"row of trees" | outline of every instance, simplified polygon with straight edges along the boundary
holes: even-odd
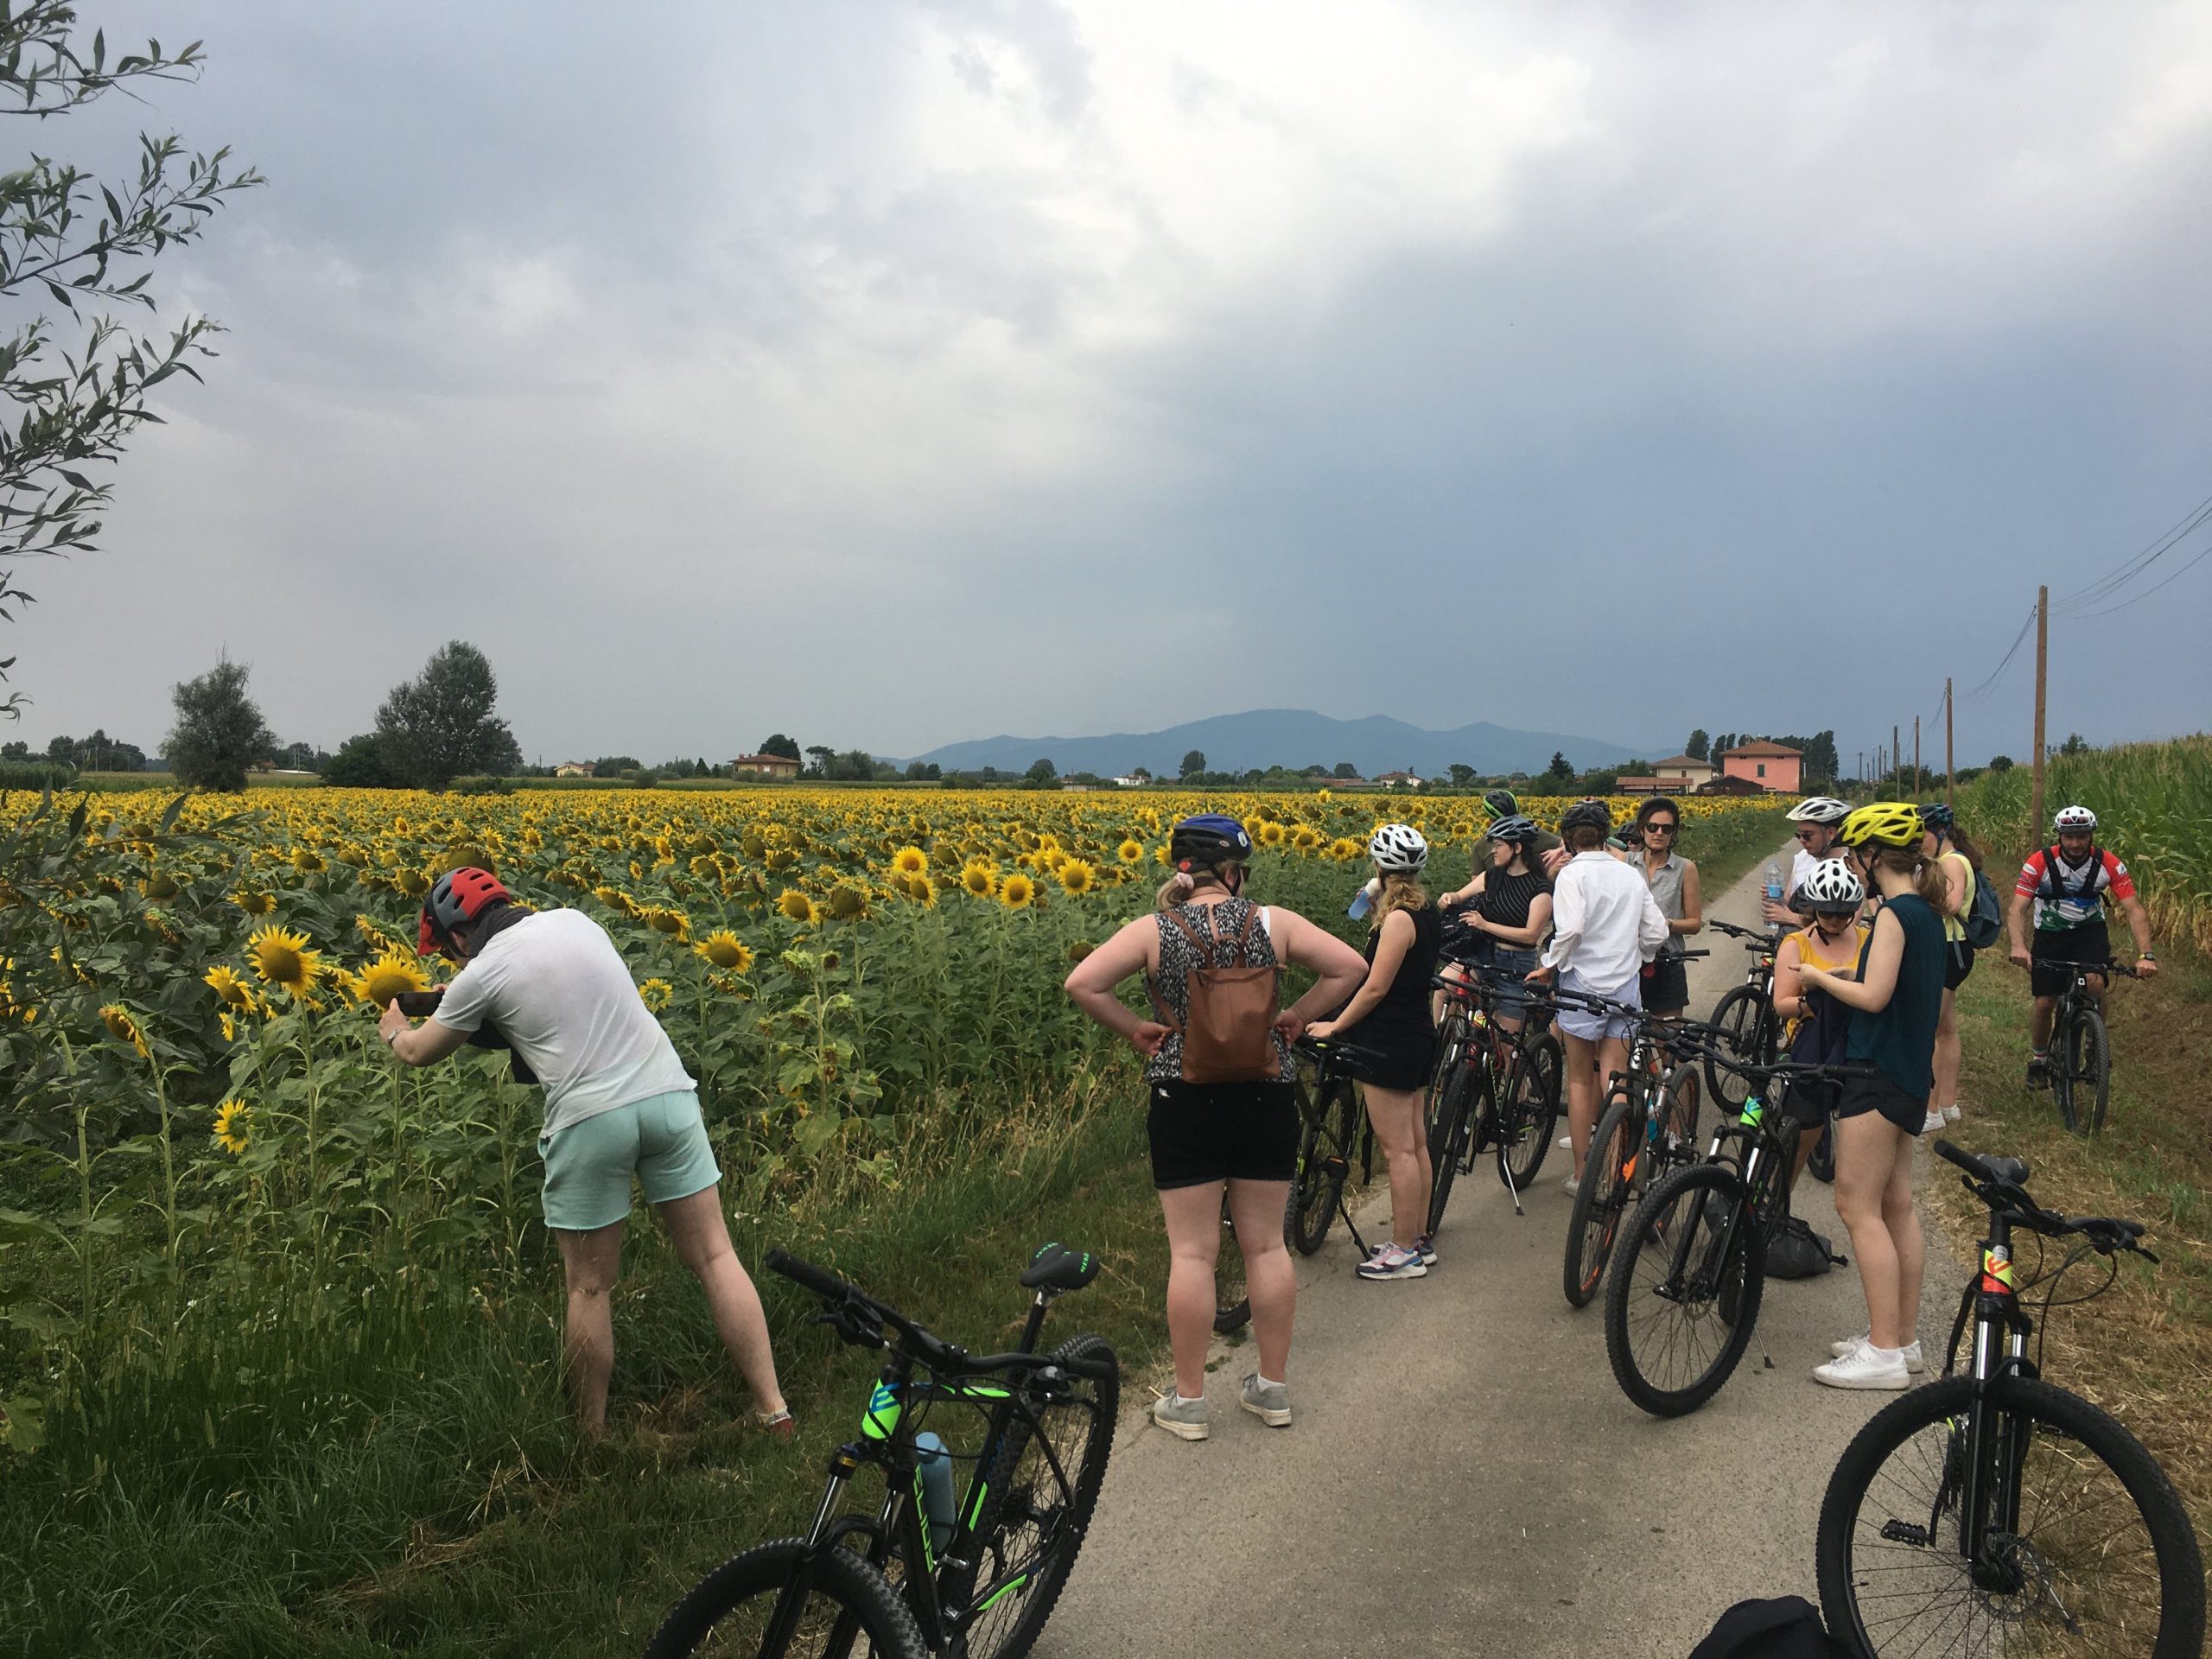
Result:
[[[1691,759],[1709,762],[1741,745],[1754,741],[1770,741],[1800,751],[1802,756],[1802,775],[1807,783],[1835,781],[1843,774],[1833,729],[1825,729],[1808,737],[1789,734],[1777,736],[1745,732],[1725,733],[1715,739],[1701,728],[1692,730],[1682,752]]]

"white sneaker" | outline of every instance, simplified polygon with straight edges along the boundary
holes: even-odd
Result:
[[[1573,1145],[1572,1135],[1561,1135],[1556,1143],[1559,1147],[1571,1150]]]
[[[1910,1374],[1920,1375],[1925,1372],[1925,1363],[1920,1341],[1916,1339],[1903,1350],[1905,1368]],[[1863,1334],[1852,1338],[1836,1340],[1830,1344],[1829,1351],[1835,1358],[1842,1358],[1858,1348],[1869,1344],[1870,1337]]]
[[[1934,1133],[1941,1130],[1946,1126],[1947,1119],[1942,1110],[1930,1109],[1927,1111],[1923,1125],[1923,1134]]]
[[[1580,1187],[1579,1180],[1571,1175],[1563,1179],[1561,1185],[1563,1192],[1571,1198],[1579,1194]]]
[[[1962,1114],[1960,1106],[1955,1103],[1944,1108],[1944,1116],[1948,1122],[1955,1123],[1961,1121]]]
[[[1886,1361],[1877,1356],[1870,1344],[1861,1342],[1849,1352],[1813,1370],[1812,1380],[1828,1387],[1848,1389],[1900,1391],[1910,1386],[1908,1370],[1902,1358]]]

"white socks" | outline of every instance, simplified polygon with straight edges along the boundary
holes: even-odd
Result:
[[[1285,1387],[1283,1383],[1271,1380],[1255,1372],[1255,1380],[1257,1386],[1261,1388],[1274,1388]]]

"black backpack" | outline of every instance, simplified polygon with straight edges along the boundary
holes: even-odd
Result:
[[[1689,1655],[1688,1659],[1849,1659],[1847,1647],[1827,1634],[1818,1611],[1802,1597],[1790,1596],[1771,1599],[1742,1601],[1726,1611],[1707,1637]]]
[[[2054,844],[2044,850],[2045,865],[2035,895],[2039,899],[2054,901],[2062,900],[2094,904],[2098,897],[2097,884],[2103,861],[2102,849],[2093,842],[2089,851],[2086,871],[2076,884],[2062,880],[2060,874],[2060,849]]]

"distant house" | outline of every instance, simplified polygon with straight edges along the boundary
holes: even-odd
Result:
[[[1712,779],[1716,774],[1716,768],[1709,762],[1683,753],[1652,763],[1653,774],[1663,779],[1682,780],[1685,788],[1694,788]]]
[[[1395,770],[1381,773],[1373,780],[1376,784],[1388,787],[1402,785],[1408,787],[1420,787],[1423,781],[1420,776],[1409,770]]]
[[[1738,746],[1719,756],[1724,778],[1741,779],[1756,785],[1768,792],[1800,793],[1802,753],[1777,743],[1761,741]]]
[[[1618,793],[1654,796],[1671,796],[1692,793],[1699,785],[1686,776],[1621,776],[1617,779],[1615,788]]]
[[[797,779],[801,769],[800,761],[782,756],[753,753],[740,756],[728,764],[732,775],[749,775],[783,779]]]
[[[1715,778],[1698,787],[1694,792],[1701,796],[1754,796],[1770,792],[1764,785],[1756,780],[1731,774]]]
[[[594,775],[595,762],[584,762],[567,761],[556,766],[554,774],[556,778],[588,778]]]
[[[1116,786],[1124,788],[1135,788],[1145,786],[1150,780],[1145,777],[1132,775],[1113,777],[1109,781]]]

